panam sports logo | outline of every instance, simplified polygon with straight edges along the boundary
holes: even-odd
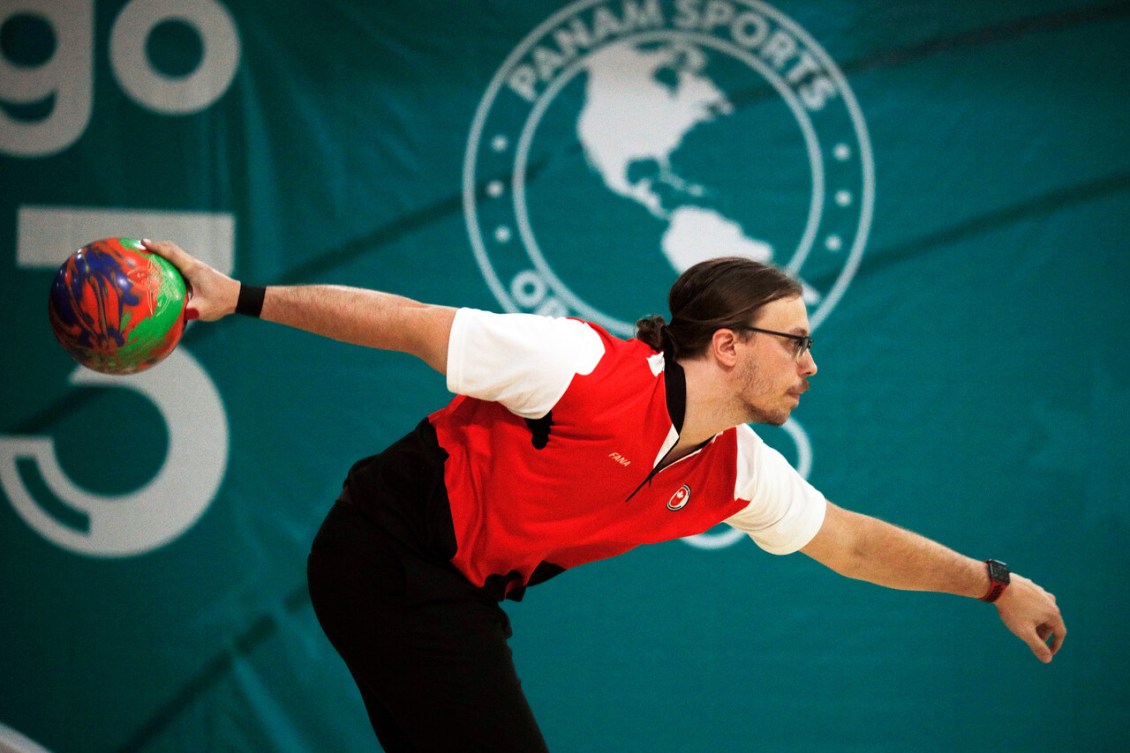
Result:
[[[812,327],[817,327],[840,300],[857,267],[867,239],[874,197],[872,157],[864,119],[841,71],[806,31],[771,5],[743,0],[644,0],[617,2],[582,0],[563,8],[532,31],[510,54],[491,80],[473,120],[464,165],[464,208],[471,244],[485,279],[505,311],[581,316],[624,336],[632,336],[636,317],[657,310],[676,275],[698,261],[713,256],[740,255],[782,266],[804,282]]]

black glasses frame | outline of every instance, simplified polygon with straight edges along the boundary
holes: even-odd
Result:
[[[812,348],[814,341],[811,336],[806,336],[772,330],[745,325],[731,327],[736,330],[757,332],[787,338],[797,343],[795,356],[798,361]]]

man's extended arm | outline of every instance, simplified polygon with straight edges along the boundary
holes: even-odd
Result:
[[[417,356],[441,373],[446,373],[448,342],[455,309],[444,306],[429,305],[389,293],[334,285],[302,285],[298,286],[273,286],[267,289],[260,318],[353,344],[408,353]],[[188,317],[211,321],[235,312],[241,286],[238,282],[189,255],[171,242],[145,240],[146,247],[174,264],[186,279],[192,293],[188,308]]]
[[[965,556],[922,536],[871,517],[848,511],[829,502],[825,521],[819,533],[801,551],[839,574],[896,589],[930,591],[980,598],[988,591],[989,581],[985,563]],[[1066,629],[1054,596],[1027,578],[1013,574],[1011,584],[995,603],[1002,620],[1011,631],[1027,643],[1040,661],[1050,662],[1063,643]]]

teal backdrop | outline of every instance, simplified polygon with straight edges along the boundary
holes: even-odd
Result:
[[[665,291],[681,269],[701,257],[732,252],[781,264],[805,281],[820,373],[788,425],[760,430],[835,502],[915,529],[974,557],[1003,559],[1056,594],[1071,632],[1062,653],[1047,667],[1001,625],[992,606],[950,596],[894,592],[837,577],[801,555],[774,557],[720,529],[580,568],[532,590],[511,611],[518,671],[553,751],[1130,751],[1127,524],[1130,392],[1130,4],[1069,1],[904,3],[891,0],[639,0],[410,2],[406,0],[3,0],[0,16],[0,751],[23,753],[319,752],[374,749],[365,714],[348,674],[317,627],[303,579],[307,548],[351,461],[386,446],[448,398],[442,378],[407,356],[358,349],[246,318],[191,325],[173,357],[137,377],[103,377],[78,367],[53,340],[45,304],[55,268],[79,245],[107,236],[170,238],[241,279],[261,284],[342,282],[460,306],[583,316],[623,333],[639,315],[665,312]]]

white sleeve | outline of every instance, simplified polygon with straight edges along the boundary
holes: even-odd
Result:
[[[785,459],[779,452],[770,447],[747,426],[738,426],[739,467],[736,493],[739,498],[749,500],[747,507],[725,521],[730,525],[749,534],[760,548],[774,554],[787,554],[797,551],[811,541],[823,524],[827,503],[823,495],[804,479]]]
[[[459,309],[454,319],[448,348],[447,387],[453,393],[501,403],[514,413],[525,418],[539,418],[545,415],[562,396],[575,375],[591,373],[604,353],[604,344],[597,332],[585,323],[572,319],[547,317],[530,314],[500,314],[470,309]]]

